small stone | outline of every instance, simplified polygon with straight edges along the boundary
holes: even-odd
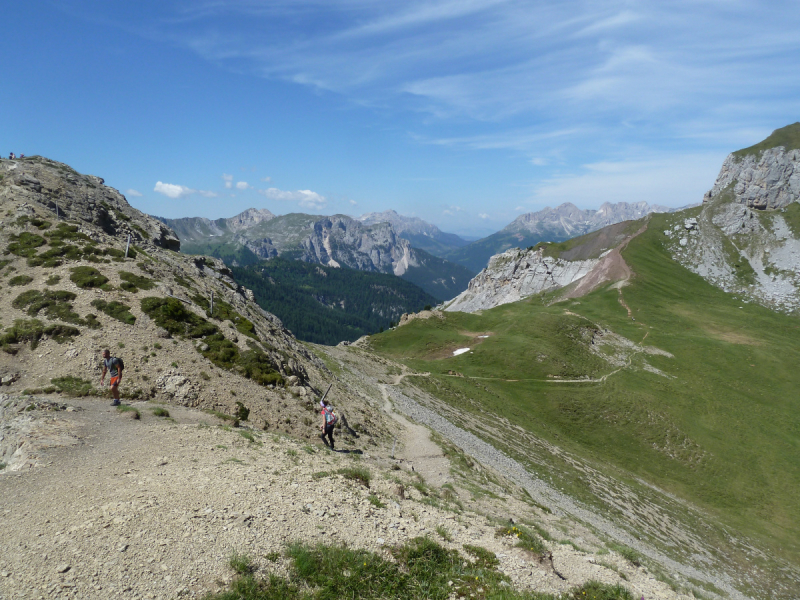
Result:
[[[56,572],[59,573],[65,573],[70,570],[71,566],[65,563],[58,566],[57,565]]]

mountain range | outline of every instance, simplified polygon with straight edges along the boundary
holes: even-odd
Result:
[[[465,288],[474,273],[461,265],[449,262],[418,248],[413,248],[408,240],[399,236],[390,222],[382,221],[369,224],[345,215],[319,216],[297,213],[276,216],[267,210],[250,209],[232,218],[212,220],[200,217],[160,220],[172,228],[181,239],[183,252],[191,254],[204,254],[221,258],[231,265],[243,266],[278,256],[333,267],[346,267],[363,271],[393,274],[416,284],[433,297],[443,300],[453,297]]]

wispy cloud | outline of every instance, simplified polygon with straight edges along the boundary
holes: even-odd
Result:
[[[142,197],[143,195],[142,193],[136,190],[131,188],[131,189],[126,190],[125,195],[131,197]]]
[[[322,210],[327,204],[327,199],[323,196],[310,190],[283,191],[277,188],[269,188],[265,190],[258,190],[259,193],[271,200],[286,202],[294,202],[304,208],[315,210]]]
[[[235,186],[237,190],[243,190],[252,189],[252,186],[247,183],[248,182],[242,181],[238,181]]]
[[[233,186],[233,176],[229,174],[224,174],[221,176],[224,182],[224,185],[226,189],[231,189]]]

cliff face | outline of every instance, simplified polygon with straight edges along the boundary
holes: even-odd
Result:
[[[403,275],[408,269],[420,265],[408,241],[399,237],[389,223],[383,222],[367,227],[355,219],[340,215],[321,219],[313,224],[313,228],[309,235],[301,242],[302,252],[298,258],[308,262],[314,262],[337,267],[341,265],[360,270],[390,273],[399,276]]]
[[[541,248],[525,251],[513,249],[492,257],[487,268],[470,281],[468,289],[444,306],[444,310],[449,311],[474,312],[517,301],[541,292],[566,286],[588,274],[600,260],[592,259],[571,261],[543,256],[545,249]]]
[[[674,258],[689,269],[726,291],[738,294],[777,310],[793,312],[800,309],[800,174],[800,122],[777,130],[760,144],[730,154],[725,160],[713,187],[705,196],[702,209],[695,215],[663,232]]]
[[[783,146],[766,150],[758,154],[748,154],[742,157],[731,153],[725,160],[713,188],[705,195],[704,202],[710,202],[727,192],[732,192],[734,201],[753,209],[764,210],[774,210],[784,208],[800,198],[800,150],[786,150]]]

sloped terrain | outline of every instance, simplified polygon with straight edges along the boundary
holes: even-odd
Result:
[[[797,505],[790,490],[800,485],[797,407],[798,375],[793,367],[798,357],[797,318],[745,303],[710,284],[672,260],[662,232],[675,215],[653,215],[646,230],[630,240],[621,255],[633,273],[623,288],[609,283],[580,298],[558,302],[561,289],[474,314],[441,313],[439,318],[412,322],[370,339],[370,348],[431,376],[413,381],[415,386],[453,408],[463,427],[504,450],[537,474],[609,514],[672,556],[699,566],[689,555],[702,555],[729,574],[739,588],[764,597],[792,597],[798,578]],[[594,472],[630,486],[633,491],[601,491]],[[690,531],[704,531],[703,538],[689,543]],[[535,449],[541,443],[559,448],[551,453]],[[665,511],[673,516],[643,517]],[[489,426],[496,418],[509,424]],[[637,499],[619,503],[628,494]]]
[[[0,274],[0,381],[0,505],[5,525],[0,547],[0,594],[4,597],[200,597],[231,580],[228,559],[234,551],[250,553],[261,573],[290,573],[283,551],[289,541],[347,543],[391,558],[393,549],[419,536],[436,537],[449,548],[469,555],[468,544],[497,559],[494,583],[558,595],[597,579],[651,597],[680,597],[665,583],[656,581],[631,550],[570,517],[539,506],[503,470],[503,462],[483,467],[481,461],[502,459],[502,451],[472,457],[444,437],[431,441],[428,429],[410,421],[407,406],[389,389],[402,385],[401,366],[351,346],[310,348],[294,339],[277,318],[258,307],[251,292],[237,283],[221,260],[177,253],[179,241],[169,228],[131,208],[122,196],[95,177],[81,175],[54,161],[35,157],[0,163],[0,247],[3,253]],[[100,351],[107,347],[125,360],[122,408],[110,408],[108,392],[99,388]],[[328,453],[316,438],[317,400],[332,381],[329,397],[341,414],[336,453]]]

